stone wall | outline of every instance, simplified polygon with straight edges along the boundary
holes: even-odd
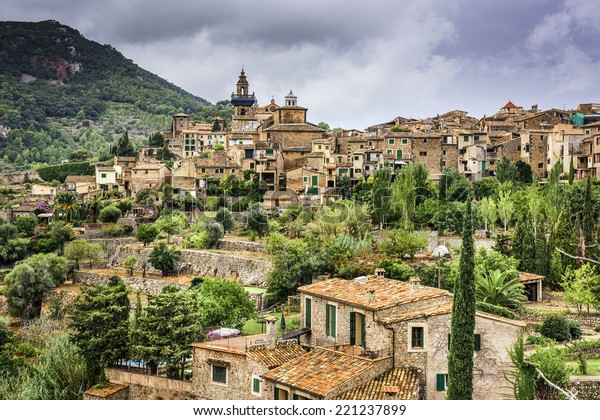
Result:
[[[179,273],[184,275],[221,277],[227,279],[236,281],[245,286],[256,286],[265,287],[268,275],[272,268],[272,264],[270,260],[254,258],[202,250],[181,250],[181,259],[179,265]],[[110,253],[109,262],[111,266],[121,266],[124,259],[131,255],[137,256],[138,261],[146,260],[152,250],[148,248],[135,248],[127,244],[116,246],[115,251]],[[148,270],[150,274],[157,270]]]
[[[582,400],[600,400],[600,377],[596,376],[574,376],[570,377],[568,389],[576,394],[577,399]]]
[[[2,174],[0,176],[0,185],[10,186],[10,185],[23,183],[27,181],[43,181],[39,176],[36,170],[28,170],[24,171]]]
[[[165,286],[173,286],[182,289],[189,288],[188,284],[157,279],[125,276],[118,276],[123,279],[124,283],[131,288],[132,291],[139,291],[143,294],[159,294]],[[84,271],[75,271],[73,275],[73,282],[78,284],[89,285],[104,285],[108,283],[108,279],[113,275]]]
[[[107,379],[112,383],[129,385],[129,400],[191,400],[195,399],[192,388],[192,381],[175,380],[159,376],[134,373],[118,369],[106,368],[105,371]]]
[[[240,251],[261,252],[265,252],[265,248],[264,244],[256,242],[234,241],[222,240],[218,240],[216,248],[218,249],[232,251]]]
[[[129,400],[129,386],[122,384],[117,384],[109,383],[109,384],[100,388],[93,388],[84,392],[83,400]]]

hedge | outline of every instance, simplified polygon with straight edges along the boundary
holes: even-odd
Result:
[[[65,181],[66,177],[70,175],[87,176],[91,176],[95,175],[95,167],[86,162],[81,162],[79,163],[68,163],[57,165],[44,167],[37,170],[39,175],[44,181],[49,182],[56,180],[60,181],[61,183]]]
[[[515,314],[510,310],[504,307],[498,306],[483,302],[476,302],[476,309],[480,311],[507,318],[511,319],[515,319]]]

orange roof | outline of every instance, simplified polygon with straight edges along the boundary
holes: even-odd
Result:
[[[378,320],[385,324],[398,322],[420,318],[426,318],[434,316],[449,314],[452,312],[452,305],[448,303],[436,306],[432,308],[428,308],[420,310],[405,312],[400,314],[384,318]]]
[[[264,374],[263,378],[282,384],[319,396],[323,396],[374,366],[374,361],[361,357],[352,356],[339,352],[322,348],[318,348],[314,350]]]
[[[452,296],[447,290],[423,286],[412,287],[406,282],[374,276],[363,282],[334,278],[297,288],[300,292],[340,302],[374,311],[421,300],[444,296]]]
[[[520,108],[514,104],[509,100],[509,102],[503,107],[500,109],[513,109]]]
[[[546,277],[544,276],[532,273],[520,272],[519,273],[519,281],[524,282],[542,280]]]
[[[403,400],[418,399],[420,370],[413,368],[397,368],[392,369],[373,379],[363,384],[341,394],[333,398],[335,400],[382,400],[387,399],[387,394],[392,394],[392,398]]]
[[[294,343],[294,345],[278,347],[271,349],[251,350],[246,353],[247,357],[263,364],[270,369],[274,368],[291,361],[303,355],[307,352],[300,346]]]

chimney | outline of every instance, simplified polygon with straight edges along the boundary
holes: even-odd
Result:
[[[273,349],[276,347],[277,339],[277,334],[278,330],[277,325],[278,318],[272,315],[268,315],[270,316],[265,317],[267,338],[266,341],[266,349]]]
[[[375,289],[369,288],[371,289],[367,289],[367,304],[373,304],[373,303],[375,299]]]
[[[420,289],[420,282],[421,281],[419,277],[410,277],[408,282],[410,290]]]
[[[375,272],[376,277],[380,278],[384,278],[385,274],[385,269],[381,268],[377,268],[376,267]]]

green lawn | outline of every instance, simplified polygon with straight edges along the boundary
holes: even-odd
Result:
[[[244,325],[242,329],[242,333],[249,335],[260,334],[265,333],[265,323],[252,319],[247,321]],[[290,331],[299,328],[300,322],[300,313],[292,313],[285,316],[286,324],[286,331]],[[276,312],[267,315],[272,315],[281,320],[281,312]],[[281,330],[279,332],[281,335]],[[278,323],[279,326],[279,320]]]
[[[255,287],[249,286],[245,286],[244,289],[246,292],[251,293],[257,293],[255,294],[262,293],[266,293],[267,289],[265,288]]]
[[[594,359],[586,359],[587,365],[587,376],[600,376],[600,358],[596,358]],[[574,369],[575,375],[579,375],[579,363],[578,359],[573,361],[568,361],[567,366]]]

